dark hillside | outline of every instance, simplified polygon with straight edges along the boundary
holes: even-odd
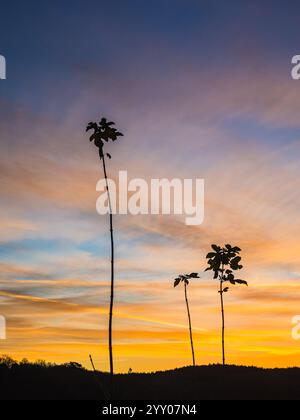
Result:
[[[300,369],[296,368],[284,369],[261,369],[250,367],[223,366],[216,365],[212,366],[188,367],[170,371],[147,374],[137,374],[115,375],[115,394],[114,399],[135,400],[142,399],[151,400],[210,400],[229,399],[233,400],[244,399],[300,399]],[[83,400],[88,399],[95,400],[104,399],[101,388],[108,390],[109,375],[101,373],[95,374],[82,368],[75,364],[59,365],[5,363],[1,362],[0,367],[0,374],[1,400],[10,399],[74,399]]]

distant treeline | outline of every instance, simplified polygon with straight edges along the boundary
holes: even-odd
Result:
[[[244,367],[212,365],[181,368],[170,371],[145,374],[141,373],[117,374],[114,378],[114,385],[115,399],[124,400],[256,400],[299,400],[300,368],[282,369],[262,369],[251,367]],[[110,375],[106,373],[88,371],[79,364],[75,362],[58,365],[41,361],[30,363],[26,360],[17,362],[5,355],[0,360],[0,400],[105,400],[105,393],[109,389]]]

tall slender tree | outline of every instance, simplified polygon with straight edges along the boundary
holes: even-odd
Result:
[[[238,253],[242,252],[240,248],[236,246],[232,247],[232,246],[228,244],[223,247],[213,244],[211,246],[214,252],[209,252],[206,257],[208,260],[208,266],[204,271],[212,270],[214,273],[214,279],[218,279],[220,283],[220,290],[217,292],[220,294],[221,306],[222,328],[222,361],[224,366],[226,364],[225,353],[225,324],[224,301],[224,297],[223,295],[229,291],[229,287],[225,284],[224,288],[224,283],[229,283],[233,285],[239,284],[248,286],[248,283],[245,281],[240,279],[236,279],[233,271],[241,270],[244,267],[240,264],[241,258]]]
[[[184,283],[184,287],[185,299],[187,310],[189,326],[189,331],[191,347],[192,355],[193,366],[195,366],[195,357],[193,340],[192,327],[191,317],[190,312],[188,299],[187,288],[191,279],[194,278],[199,278],[198,273],[192,273],[190,274],[180,275],[175,279],[174,283],[174,287],[177,287],[181,282]]]
[[[109,188],[108,181],[105,157],[111,159],[111,155],[107,153],[104,153],[104,142],[115,141],[123,134],[113,127],[115,123],[111,121],[108,122],[106,118],[101,118],[100,122],[91,122],[87,124],[86,132],[93,129],[93,133],[90,137],[90,141],[99,149],[99,158],[102,163],[108,197],[109,210],[110,228],[111,256],[111,273],[110,296],[109,321],[109,352],[110,372],[112,377],[114,373],[113,353],[112,330],[114,299],[114,245],[113,222],[113,217],[111,199]]]

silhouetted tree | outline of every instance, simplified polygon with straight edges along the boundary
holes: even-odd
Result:
[[[225,365],[225,326],[224,303],[223,294],[229,292],[229,287],[224,287],[224,283],[229,283],[233,285],[239,284],[244,285],[249,285],[246,281],[240,279],[236,279],[233,271],[237,270],[242,269],[243,265],[240,265],[241,258],[239,254],[241,250],[240,248],[236,246],[232,247],[232,246],[228,244],[223,247],[218,246],[213,244],[211,246],[214,252],[209,252],[206,257],[208,260],[208,266],[205,271],[212,270],[214,273],[214,279],[218,279],[220,282],[220,290],[217,292],[220,294],[221,302],[222,326],[222,355],[223,365]]]
[[[108,123],[106,118],[102,118],[98,124],[95,122],[90,122],[87,127],[85,131],[93,130],[93,133],[90,137],[90,141],[93,141],[95,145],[99,150],[99,157],[102,162],[104,175],[106,182],[110,215],[110,228],[111,250],[111,290],[110,299],[109,322],[109,350],[110,370],[111,376],[114,372],[113,363],[112,329],[113,310],[114,300],[114,247],[113,224],[113,218],[111,200],[108,182],[107,172],[106,168],[105,155],[111,160],[111,155],[107,153],[104,153],[104,142],[112,141],[116,141],[119,136],[123,136],[123,134],[113,127],[115,123],[111,121]]]
[[[190,279],[195,278],[199,278],[198,273],[192,273],[190,274],[180,275],[175,279],[174,283],[174,287],[177,287],[182,281],[184,284],[185,299],[186,303],[188,316],[189,326],[189,330],[191,346],[193,365],[194,367],[195,365],[195,358],[193,341],[192,330],[192,326],[190,312],[188,300],[187,291],[187,287],[189,284]]]

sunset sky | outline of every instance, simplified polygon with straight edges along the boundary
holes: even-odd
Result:
[[[227,363],[270,367],[300,366],[300,342],[291,339],[292,318],[300,313],[300,96],[300,82],[291,78],[291,57],[300,53],[300,3],[290,0],[282,7],[282,1],[142,0],[19,2],[13,0],[0,6],[0,52],[7,60],[7,80],[0,80],[0,312],[7,320],[7,340],[0,340],[0,354],[8,354],[17,359],[42,359],[60,363],[72,360],[89,367],[88,354],[92,353],[97,369],[108,370],[107,334],[110,272],[109,218],[96,214],[96,184],[102,174],[97,152],[85,133],[86,123],[104,116],[115,121],[125,137],[107,147],[113,158],[108,164],[109,176],[116,177],[119,170],[127,170],[130,178],[205,178],[205,222],[199,227],[186,226],[181,216],[119,216],[115,218],[116,240],[116,302],[114,324],[115,367],[118,372],[159,370],[188,365],[191,361],[183,288],[173,288],[173,279],[180,273],[198,271],[201,277],[188,287],[195,338],[197,364],[221,362],[220,319],[218,285],[205,270],[205,256],[212,243],[230,243],[241,247],[244,267],[241,277],[249,282],[249,287],[234,285],[226,296]]]

